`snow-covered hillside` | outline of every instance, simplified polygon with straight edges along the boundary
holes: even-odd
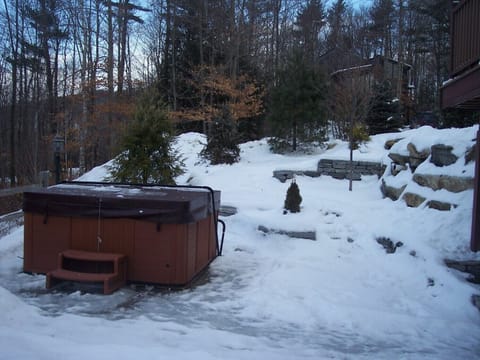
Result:
[[[339,141],[331,150],[305,155],[272,155],[265,140],[249,142],[241,146],[241,160],[238,164],[210,166],[198,157],[206,138],[199,134],[189,133],[179,137],[177,145],[184,157],[187,171],[177,181],[183,184],[208,185],[221,191],[222,204],[237,207],[237,214],[223,219],[227,225],[224,255],[213,262],[209,269],[207,281],[191,289],[177,292],[164,292],[153,288],[137,289],[126,287],[109,296],[76,292],[45,291],[45,276],[22,274],[23,228],[18,228],[0,240],[0,359],[167,359],[455,359],[480,357],[480,313],[471,303],[471,294],[480,294],[480,287],[466,281],[466,275],[446,267],[443,259],[480,259],[478,255],[469,252],[473,190],[467,190],[457,197],[458,206],[450,211],[439,211],[423,207],[409,208],[402,202],[383,198],[377,176],[363,177],[361,182],[354,182],[352,192],[348,192],[348,181],[335,180],[326,176],[315,178],[300,176],[296,178],[303,200],[301,213],[284,215],[282,209],[289,182],[282,183],[271,176],[275,169],[314,170],[320,158],[348,159],[348,145]],[[403,140],[426,144],[439,138],[464,148],[473,142],[477,127],[466,129],[437,130],[423,128],[402,133]],[[390,160],[384,147],[385,140],[399,138],[399,134],[383,134],[375,137],[353,154],[356,160],[381,161],[388,165]],[[257,231],[260,225],[270,228],[316,232],[316,241],[290,238],[284,235]],[[376,241],[380,236],[405,244],[390,255]],[[103,180],[107,168],[100,167],[81,177],[83,181]],[[460,165],[455,164],[443,170],[454,173]],[[473,164],[461,169],[473,175]]]

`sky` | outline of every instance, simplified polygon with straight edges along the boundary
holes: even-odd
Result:
[[[348,1],[346,2],[350,4],[355,8],[359,8],[362,6],[369,6],[372,4],[373,0],[345,0]],[[326,2],[326,6],[327,8],[331,7],[332,3],[334,3],[334,0],[327,0]]]

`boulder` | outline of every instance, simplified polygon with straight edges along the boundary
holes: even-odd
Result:
[[[404,166],[409,162],[409,156],[402,155],[394,153],[389,153],[388,155],[393,162],[399,165]]]
[[[231,216],[236,214],[237,212],[237,208],[233,206],[223,205],[221,205],[219,211],[219,215],[225,217]]]
[[[460,177],[445,175],[437,175],[421,174],[415,173],[413,176],[413,180],[418,184],[422,186],[428,187],[434,190],[446,189],[448,191],[456,193],[470,189],[473,189],[474,185],[474,179],[470,177]]]
[[[396,163],[392,163],[391,168],[391,174],[395,176],[402,171],[409,169],[407,165],[401,165]]]
[[[273,172],[273,176],[283,183],[287,181],[285,180],[293,179],[294,177],[297,173],[296,171],[288,170],[276,170],[274,171]]]
[[[468,149],[465,154],[465,165],[466,165],[471,162],[475,161],[475,159],[476,145],[474,145]]]
[[[386,141],[384,145],[384,147],[386,150],[390,150],[393,146],[394,145],[399,141],[403,139],[404,138],[399,138],[395,139],[391,139]]]
[[[472,295],[472,303],[479,311],[480,309],[480,295]]]
[[[409,207],[418,207],[427,199],[422,196],[417,194],[416,194],[408,192],[405,192],[402,198]]]
[[[431,147],[431,155],[430,162],[439,167],[447,166],[455,163],[458,159],[458,157],[452,153],[453,148],[452,146],[448,146],[441,144],[436,144]]]
[[[430,154],[430,149],[426,149],[422,151],[418,151],[413,143],[409,143],[407,146],[410,155],[409,158],[409,163],[413,173],[417,167],[424,161],[427,159]]]
[[[439,185],[440,189],[445,189],[451,192],[457,193],[474,188],[474,179],[472,178],[443,175],[440,178]]]
[[[445,259],[445,263],[447,267],[452,268],[458,270],[462,272],[468,273],[473,276],[474,282],[476,283],[480,283],[480,261],[474,260],[457,260]]]
[[[310,240],[316,240],[316,231],[292,231],[277,229],[272,229],[262,225],[259,225],[257,229],[262,232],[266,234],[272,233],[276,234],[285,235],[291,238],[298,238]]]
[[[424,187],[428,187],[434,190],[439,190],[439,181],[440,175],[430,175],[415,173],[412,179],[419,185]]]
[[[448,203],[435,200],[431,200],[427,202],[427,206],[430,208],[435,209],[441,211],[450,211],[452,207],[454,207],[456,206],[449,203]]]
[[[396,188],[392,186],[387,185],[384,179],[382,179],[381,191],[382,191],[383,196],[389,198],[394,201],[398,200],[405,189],[407,185],[403,185],[402,187],[398,188]]]

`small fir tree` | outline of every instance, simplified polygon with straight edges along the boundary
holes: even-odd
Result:
[[[398,132],[402,125],[402,120],[400,114],[399,100],[394,98],[390,83],[391,82],[386,81],[376,85],[374,89],[374,95],[371,104],[370,110],[366,119],[369,130],[369,134],[372,135],[383,133],[394,132]]]
[[[208,135],[207,144],[205,148],[201,151],[201,156],[208,160],[213,164],[233,164],[239,160],[240,149],[238,143],[238,137],[237,124],[233,121],[229,106],[224,106],[221,111],[220,115],[210,124],[210,131]]]
[[[302,201],[302,197],[301,197],[299,188],[295,180],[293,180],[289,187],[287,191],[286,197],[284,205],[285,212],[288,211],[295,213],[300,212],[300,205]]]
[[[179,155],[172,147],[174,139],[173,132],[165,106],[157,89],[151,87],[141,98],[136,107],[133,122],[122,140],[123,152],[115,158],[113,166],[110,168],[111,180],[121,182],[136,183],[175,184],[174,178],[183,173],[183,163]]]

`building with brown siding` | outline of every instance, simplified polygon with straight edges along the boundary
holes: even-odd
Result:
[[[441,93],[442,108],[453,108],[468,109],[474,111],[480,111],[480,0],[452,1],[451,26],[451,52],[450,79],[443,85]],[[471,251],[480,251],[480,191],[479,187],[480,173],[480,131],[477,135],[477,143],[474,197],[471,238]]]

